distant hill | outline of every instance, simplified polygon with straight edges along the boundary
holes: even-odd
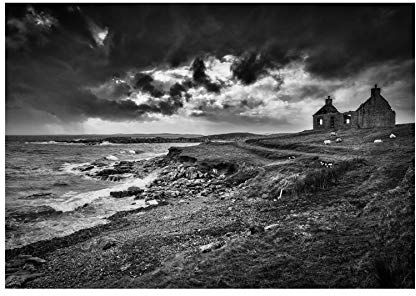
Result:
[[[238,138],[248,138],[265,137],[265,135],[249,133],[242,132],[239,132],[235,133],[231,133],[219,134],[209,135],[205,137],[211,140],[232,140]]]

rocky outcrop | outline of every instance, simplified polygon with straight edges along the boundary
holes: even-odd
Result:
[[[135,195],[137,196],[141,194],[144,190],[138,187],[132,186],[134,187],[129,187],[127,190],[123,191],[116,191],[110,192],[110,196],[117,198],[121,198],[129,196],[133,196]]]
[[[137,196],[136,199],[154,200],[179,199],[177,200],[206,196],[214,193],[220,195],[230,191],[224,182],[226,175],[221,173],[215,169],[200,168],[191,164],[170,165],[164,168],[157,179],[153,181],[150,185],[146,187],[144,191]]]

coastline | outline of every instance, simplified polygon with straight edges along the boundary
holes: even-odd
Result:
[[[65,237],[39,242],[21,248],[6,251],[6,270],[15,268],[15,272],[6,272],[8,287],[46,288],[170,288],[318,287],[380,287],[376,266],[380,264],[400,264],[391,266],[396,272],[397,281],[407,279],[404,285],[408,287],[414,285],[409,274],[412,270],[410,249],[415,238],[409,226],[414,219],[414,161],[414,125],[396,127],[397,141],[376,146],[366,137],[375,131],[345,132],[343,139],[355,144],[330,148],[315,143],[321,142],[328,135],[301,133],[276,139],[279,145],[274,150],[272,139],[253,144],[244,142],[208,143],[189,147],[172,147],[166,156],[150,161],[148,171],[158,168],[162,173],[145,191],[137,191],[137,198],[158,203],[145,208],[121,212],[111,216],[108,224],[82,230]],[[292,150],[288,141],[303,143]],[[330,168],[321,164],[330,162],[334,165]],[[402,156],[397,158],[398,148]],[[381,131],[387,135],[392,131]],[[357,142],[361,150],[356,149]]]

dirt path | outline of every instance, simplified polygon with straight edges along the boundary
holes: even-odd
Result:
[[[240,148],[247,150],[254,153],[265,152],[268,154],[278,154],[282,156],[287,156],[287,157],[291,156],[300,157],[318,157],[325,161],[342,161],[349,160],[354,158],[353,156],[334,154],[337,152],[335,151],[327,153],[323,153],[305,152],[296,150],[286,149],[278,149],[268,148],[243,142],[236,142],[235,145]],[[274,162],[277,164],[278,162]]]

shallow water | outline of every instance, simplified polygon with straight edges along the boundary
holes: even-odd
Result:
[[[195,143],[165,143],[113,144],[106,142],[95,146],[79,144],[57,143],[54,138],[32,137],[6,137],[6,249],[18,247],[38,241],[68,235],[78,230],[109,222],[105,219],[117,212],[146,206],[143,200],[135,200],[131,197],[117,199],[109,196],[110,191],[117,191],[126,189],[131,186],[144,187],[157,176],[156,171],[143,179],[128,177],[120,182],[103,181],[92,178],[81,172],[72,170],[77,167],[88,164],[100,159],[109,168],[119,161],[136,161],[166,154],[170,146],[184,146],[195,145]],[[67,139],[76,139],[68,136]]]

